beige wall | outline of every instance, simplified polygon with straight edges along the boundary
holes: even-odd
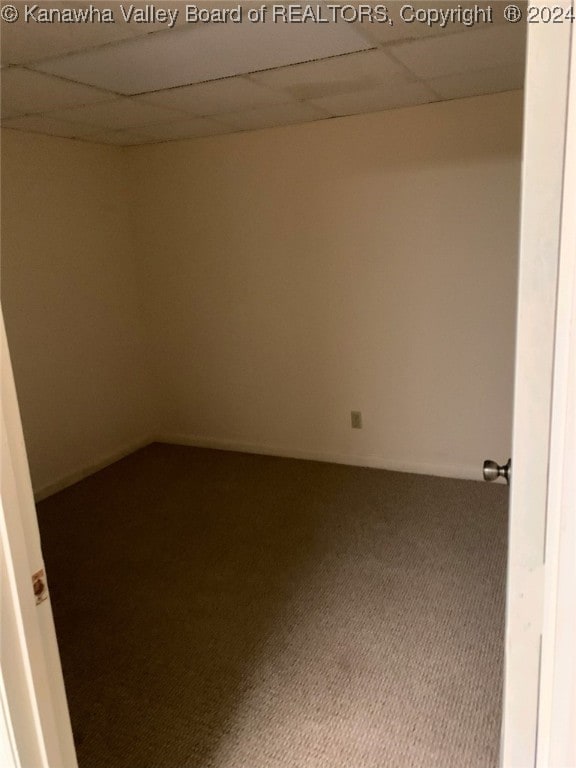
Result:
[[[164,386],[162,435],[171,440],[467,477],[479,477],[483,457],[508,458],[510,445],[522,102],[521,93],[509,93],[298,126],[127,150],[137,211],[136,246],[148,279],[149,330]],[[350,409],[363,412],[364,429],[350,429]]]
[[[483,457],[508,458],[510,445],[522,99],[518,92],[209,139],[126,149],[4,131],[2,151],[2,290],[5,316],[35,489],[40,491],[103,463],[151,436],[186,442],[458,476],[478,477]],[[363,411],[363,430],[350,429],[351,409]]]
[[[67,140],[2,131],[2,294],[3,306],[34,487],[40,491],[110,459],[148,437],[156,427],[151,421],[150,371],[147,365],[138,272],[126,210],[129,199],[123,155],[116,147],[103,147]]]

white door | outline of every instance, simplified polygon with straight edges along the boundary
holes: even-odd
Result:
[[[576,208],[576,152],[572,138],[572,164],[566,163],[567,113],[571,38],[576,38],[576,25],[539,24],[529,25],[524,154],[512,474],[502,755],[502,768],[568,767],[570,723],[562,707],[574,695],[576,679],[561,677],[562,669],[574,673],[574,664],[560,662],[572,657],[570,639],[560,631],[560,606],[569,604],[575,593],[567,589],[572,553],[562,555],[558,534],[561,517],[553,511],[560,506],[553,492],[559,487],[559,499],[569,491],[561,473],[549,471],[551,423],[566,404],[569,381],[576,383],[573,354],[569,355],[569,339],[576,335],[574,272],[569,263],[570,251],[559,235]],[[75,768],[76,762],[49,598],[36,605],[30,575],[43,569],[37,524],[13,380],[2,321],[2,517],[0,521],[2,624],[0,663],[0,755],[5,765],[29,768]],[[574,458],[575,448],[562,433],[563,422],[558,417],[552,444],[557,459]],[[576,137],[576,73],[571,83],[571,135]],[[554,733],[552,711],[565,731]],[[556,314],[558,288],[564,302],[562,312]],[[562,732],[567,748],[562,751]]]

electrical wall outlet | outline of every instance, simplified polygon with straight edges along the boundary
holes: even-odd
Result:
[[[354,429],[362,429],[362,415],[360,411],[351,411],[351,427]]]

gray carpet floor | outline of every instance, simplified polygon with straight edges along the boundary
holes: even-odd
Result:
[[[501,700],[507,512],[507,489],[486,484],[295,460],[154,444],[38,504],[40,527],[80,768],[490,768],[497,765]]]

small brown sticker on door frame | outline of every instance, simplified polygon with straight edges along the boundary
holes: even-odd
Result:
[[[35,599],[35,604],[38,605],[48,598],[48,592],[46,582],[45,571],[42,569],[32,575],[32,582]]]

